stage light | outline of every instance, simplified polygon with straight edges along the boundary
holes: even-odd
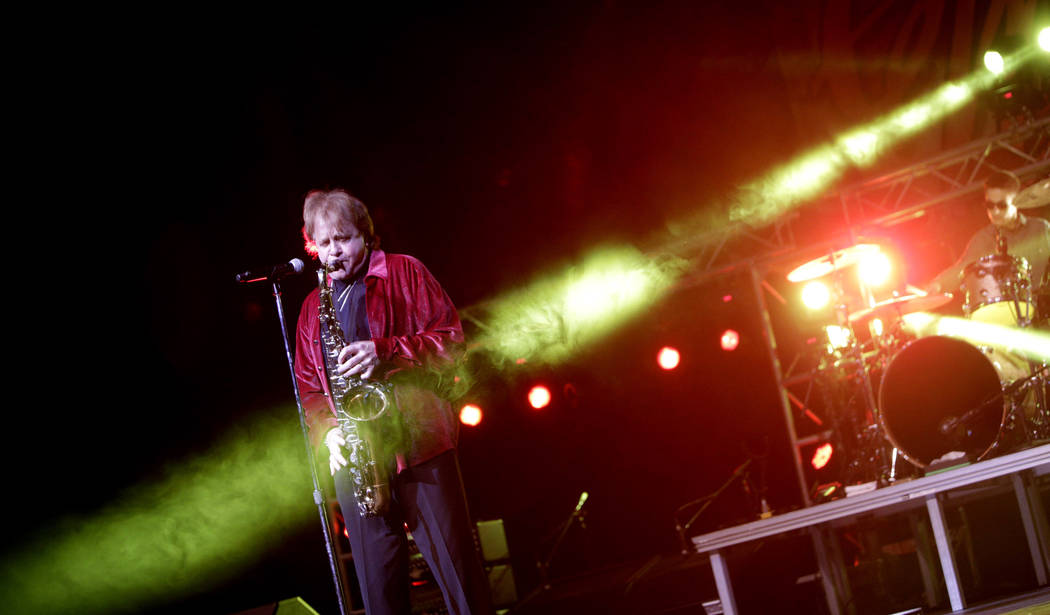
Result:
[[[816,449],[810,463],[814,469],[819,470],[825,467],[829,463],[833,453],[833,447],[831,443],[825,443]]]
[[[542,385],[537,385],[532,387],[528,393],[528,401],[531,407],[538,410],[544,408],[550,404],[551,400],[551,394],[548,388]]]
[[[831,296],[830,291],[826,285],[819,281],[811,281],[803,287],[801,296],[804,305],[811,310],[818,310],[827,306],[830,302]]]
[[[862,282],[867,285],[873,287],[878,287],[883,285],[889,278],[892,266],[888,257],[883,252],[875,252],[864,256],[858,265],[858,274]]]
[[[480,407],[474,404],[465,404],[462,408],[459,415],[460,421],[464,424],[470,426],[477,426],[482,420],[483,413]]]
[[[726,329],[723,333],[720,339],[721,348],[727,352],[735,350],[739,346],[740,338],[739,333],[732,329]]]
[[[843,349],[848,347],[852,338],[852,334],[849,328],[836,325],[826,325],[825,330],[828,340],[830,350]]]
[[[1005,70],[1005,61],[1002,55],[998,51],[990,50],[985,53],[983,57],[984,67],[990,72],[996,75],[1001,75]]]
[[[678,350],[669,346],[665,346],[658,351],[657,361],[660,367],[665,370],[673,370],[679,365],[680,359],[680,354]]]
[[[1037,39],[1039,47],[1043,50],[1050,52],[1050,27],[1046,27],[1041,29],[1038,35]]]

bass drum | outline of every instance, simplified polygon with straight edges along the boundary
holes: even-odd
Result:
[[[1009,405],[1003,393],[1005,385],[1027,375],[1024,362],[998,350],[983,350],[956,338],[935,336],[918,339],[908,344],[893,357],[883,375],[879,390],[880,421],[887,438],[906,459],[923,469],[949,452],[963,452],[975,461],[988,454],[998,439]]]

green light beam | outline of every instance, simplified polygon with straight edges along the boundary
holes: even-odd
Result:
[[[566,360],[579,350],[596,341],[655,301],[667,291],[686,266],[682,258],[649,258],[632,246],[598,248],[581,262],[558,273],[541,277],[489,304],[488,315],[476,347],[488,353],[496,364],[525,362],[555,364]]]
[[[922,312],[903,315],[904,324],[912,331],[921,336],[938,335],[959,338],[977,345],[990,346],[1009,353],[1020,355],[1037,362],[1050,361],[1050,333],[1032,329],[1025,329],[980,322],[962,318],[943,316]]]
[[[282,418],[266,417],[236,430],[210,453],[167,468],[161,481],[131,490],[91,518],[68,518],[32,539],[0,564],[0,602],[11,612],[36,614],[134,612],[212,587],[236,575],[315,513],[305,447],[294,409],[284,409]]]

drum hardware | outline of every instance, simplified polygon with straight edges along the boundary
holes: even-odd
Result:
[[[870,367],[881,364],[880,356],[885,353],[882,349],[866,352],[854,338],[851,347],[840,349],[826,356],[816,373],[830,422],[832,440],[842,462],[838,467],[841,473],[839,478],[845,486],[870,483],[884,486],[897,478],[889,465],[889,451],[877,419],[878,411],[873,402]]]
[[[961,445],[967,436],[967,431],[973,422],[979,419],[981,412],[985,410],[986,406],[1000,399],[1012,400],[1015,393],[1026,386],[1028,379],[1018,379],[1010,384],[1003,390],[992,395],[960,416],[951,416],[942,421],[939,427],[941,434],[949,437],[954,444]],[[1015,413],[1016,403],[1010,403],[1009,413]],[[1023,423],[1025,414],[1021,411],[1018,415]],[[981,455],[978,460],[988,455],[990,448]],[[992,446],[993,449],[998,445],[998,439]]]
[[[966,298],[963,309],[967,317],[975,321],[1001,325],[1026,327],[1031,325],[1034,317],[1034,308],[1030,278],[1031,269],[1026,259],[1006,254],[991,254],[983,257],[965,267],[961,275]]]
[[[888,479],[890,483],[896,482],[897,478],[897,464],[899,456],[899,450],[895,446],[892,450],[892,455],[890,467],[890,473]]]
[[[1046,365],[1028,360],[1030,371],[1028,376],[1017,380],[1012,386],[1017,391],[1014,402],[1006,419],[1006,427],[1015,433],[1019,431],[1021,435],[1021,442],[1015,443],[1015,447],[1025,448],[1050,438],[1050,415],[1048,411],[1046,395],[1048,382]],[[1024,404],[1030,393],[1035,403]],[[1031,411],[1030,418],[1026,411]]]
[[[1001,448],[1005,452],[1012,452],[1039,444],[1047,439],[1045,414],[1041,411],[1043,407],[1041,389],[1044,379],[1038,371],[1034,371],[1031,375],[1017,379],[1005,386],[1001,393],[995,394],[982,405],[974,407],[960,417],[950,417],[941,423],[941,433],[960,443],[966,436],[964,429],[969,429],[971,423],[978,420],[984,405],[1003,398],[1007,408],[1000,433],[991,447],[976,459],[980,460],[990,456],[993,451]],[[1033,391],[1038,400],[1034,406],[1025,403]],[[1031,421],[1025,412],[1029,410],[1035,410]],[[1013,436],[1013,440],[1007,437],[1009,435]]]
[[[849,330],[848,342],[838,347],[830,344],[818,370],[832,422],[833,440],[844,461],[844,483],[877,483],[881,487],[897,477],[890,465],[889,450],[878,419],[879,412],[871,379],[871,371],[884,363],[897,344],[898,323],[893,321],[890,327],[874,332],[870,320],[866,323],[872,335],[870,345],[866,346],[858,341],[855,326],[871,317],[892,315],[894,308],[907,309],[907,299],[876,304],[872,291],[860,280],[860,289],[853,289],[847,298],[844,276],[846,269],[859,264],[867,257],[881,251],[877,244],[859,243],[807,262],[797,267],[788,274],[788,281],[801,282],[831,275],[836,319],[837,324]],[[851,313],[851,307],[859,304],[866,307]],[[939,303],[951,301],[950,295]],[[933,309],[917,306],[909,309]]]

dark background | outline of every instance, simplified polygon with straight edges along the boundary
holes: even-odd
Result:
[[[11,432],[26,436],[36,464],[11,476],[12,493],[51,493],[58,477],[57,498],[22,497],[11,522],[22,531],[65,516],[89,515],[121,489],[152,478],[153,469],[168,460],[207,450],[231,425],[285,404],[294,423],[293,397],[269,287],[237,287],[231,276],[246,268],[304,257],[300,232],[302,196],[312,188],[346,187],[369,205],[385,249],[419,256],[462,310],[581,258],[596,242],[647,245],[674,221],[704,209],[744,182],[829,136],[825,128],[801,125],[789,107],[787,79],[775,68],[775,52],[804,51],[806,38],[761,3],[576,3],[369,10],[292,19],[193,15],[144,18],[123,28],[61,30],[64,51],[25,63],[27,107],[12,117],[12,129],[29,138],[19,157],[35,170],[18,181],[27,191],[18,228],[43,271],[23,289],[17,344],[45,349],[31,360]],[[485,404],[484,422],[462,431],[460,457],[472,512],[478,519],[504,519],[523,593],[535,582],[532,564],[550,544],[542,542],[588,490],[587,529],[574,528],[559,551],[552,573],[562,576],[678,550],[674,510],[718,488],[741,462],[753,457],[752,480],[778,511],[801,504],[749,277],[739,272],[679,288],[665,301],[565,365],[481,380],[473,395]],[[334,612],[324,552],[317,527],[274,540],[273,554],[231,585],[186,598],[197,608],[222,613],[300,594],[321,612]],[[754,502],[734,486],[691,534],[752,517]],[[525,408],[524,389],[540,376],[556,391],[554,405],[542,414]],[[291,321],[313,284],[311,275],[286,281],[282,301]],[[664,343],[680,348],[684,363],[674,372],[659,371],[653,358]],[[718,350],[718,337],[727,326],[742,332],[742,345],[731,355]],[[26,457],[12,446],[9,468]],[[954,255],[936,252],[943,265]]]

